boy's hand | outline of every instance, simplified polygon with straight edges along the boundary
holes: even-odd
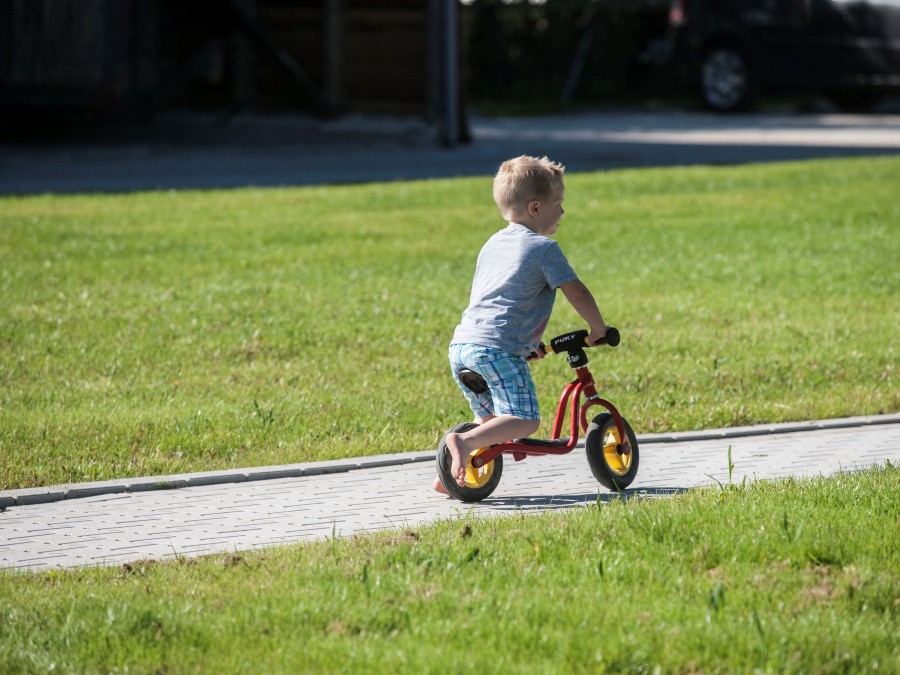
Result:
[[[592,328],[588,336],[587,340],[591,346],[596,346],[606,335],[607,328],[604,324],[601,328]]]
[[[531,361],[543,359],[547,356],[547,352],[545,350],[545,346],[543,342],[541,342],[536,350],[532,351],[529,356],[526,357],[526,361]]]

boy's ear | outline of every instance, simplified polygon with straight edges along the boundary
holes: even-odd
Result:
[[[539,208],[541,203],[539,200],[533,200],[528,203],[528,212],[532,217],[536,217],[539,212]]]

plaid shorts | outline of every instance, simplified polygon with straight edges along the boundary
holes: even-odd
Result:
[[[511,416],[528,420],[540,420],[538,401],[535,389],[525,357],[517,356],[501,350],[472,344],[450,344],[449,357],[454,379],[467,399],[476,419],[491,416]],[[465,368],[474,371],[484,378],[488,386],[488,391],[481,394],[475,393],[462,384],[458,375],[458,371]]]

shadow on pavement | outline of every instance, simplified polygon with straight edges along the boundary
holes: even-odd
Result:
[[[636,499],[663,497],[671,496],[687,492],[690,488],[680,487],[642,487],[640,488],[630,488],[618,493],[600,491],[596,492],[566,495],[520,495],[503,498],[489,498],[480,502],[494,511],[562,510],[576,506]]]

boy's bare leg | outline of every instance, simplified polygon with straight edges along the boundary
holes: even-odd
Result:
[[[465,486],[465,471],[469,456],[474,450],[519,438],[525,438],[539,429],[539,420],[530,420],[509,416],[502,416],[493,418],[481,425],[463,433],[451,433],[446,436],[446,443],[452,459],[451,474],[459,486]]]

